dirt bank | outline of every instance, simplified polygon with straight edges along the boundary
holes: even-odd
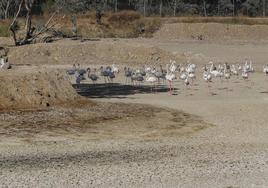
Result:
[[[180,61],[186,58],[182,55],[175,55],[171,53],[149,45],[133,43],[128,43],[124,41],[115,40],[111,39],[104,39],[100,41],[90,41],[84,42],[68,40],[64,40],[51,44],[41,44],[29,45],[21,47],[17,47],[11,48],[9,54],[9,58],[12,63],[19,64],[72,64],[76,63],[85,64],[103,64],[103,62],[108,63],[124,64],[141,65],[145,64],[169,62],[170,59],[174,59]]]
[[[14,69],[16,70],[1,71],[0,74],[0,110],[8,109],[29,108],[46,107],[58,104],[62,104],[67,102],[71,102],[76,100],[81,99],[77,94],[68,80],[65,76],[58,71],[54,70],[32,69]]]
[[[231,40],[244,40],[248,41],[261,40],[268,40],[268,25],[245,25],[231,24],[209,23],[175,23],[173,24],[165,24],[159,31],[155,33],[154,37],[157,39],[161,39],[165,40],[166,39],[170,40],[179,39],[186,39],[207,40],[216,40],[220,41]]]

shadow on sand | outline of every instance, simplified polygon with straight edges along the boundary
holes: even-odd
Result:
[[[153,88],[153,92],[151,86],[145,85],[125,85],[114,83],[115,84],[109,83],[111,84],[74,84],[73,86],[80,95],[85,97],[96,98],[126,98],[127,95],[142,94],[169,92],[169,88],[168,88],[164,85],[159,85],[155,87],[157,88]],[[176,88],[175,91],[176,93]]]

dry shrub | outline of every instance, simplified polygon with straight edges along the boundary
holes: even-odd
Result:
[[[161,18],[153,17],[155,18],[147,18],[141,19],[135,22],[134,27],[135,27],[134,30],[135,32],[133,36],[136,37],[141,36],[148,37],[152,37],[155,32],[161,28],[163,22],[162,22]]]
[[[114,13],[109,15],[107,20],[108,20],[109,23],[113,24],[122,25],[126,25],[133,21],[138,20],[141,18],[141,14],[137,12],[133,11],[120,11],[122,12]]]
[[[166,18],[162,19],[164,20],[168,23],[216,23],[231,24],[235,24],[254,25],[268,25],[268,19],[266,18],[257,18],[239,17],[178,17],[174,18]]]
[[[82,14],[78,14],[80,15],[78,17],[82,19],[96,19],[96,12],[94,11],[89,11]]]
[[[7,21],[0,21],[0,37],[8,37],[9,35],[9,21],[5,20]]]

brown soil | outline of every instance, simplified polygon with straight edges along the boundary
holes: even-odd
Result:
[[[60,134],[76,136],[86,135],[87,139],[93,140],[97,139],[136,138],[152,139],[156,138],[165,137],[183,136],[188,135],[209,127],[210,125],[204,122],[196,116],[190,115],[179,111],[157,108],[151,106],[122,104],[97,103],[96,105],[87,105],[83,107],[63,108],[51,109],[35,111],[21,111],[0,113],[0,117],[3,121],[0,122],[0,134],[2,137],[14,137],[32,139],[40,134],[48,136],[56,136]]]
[[[15,47],[10,49],[9,56],[10,62],[17,64],[72,64],[76,63],[85,64],[103,64],[104,61],[106,64],[113,63],[119,64],[120,63],[136,65],[153,64],[151,63],[157,64],[165,62],[169,62],[170,59],[174,59],[178,61],[182,61],[186,58],[183,56],[175,55],[171,53],[149,45],[141,45],[133,43],[128,43],[117,40],[108,39],[108,40],[95,41],[79,42],[81,41],[64,40],[51,44],[41,44],[29,45],[21,47]]]
[[[217,40],[221,41],[230,40],[245,40],[249,41],[260,40],[268,40],[268,25],[245,25],[231,24],[209,23],[175,23],[173,24],[165,24],[159,31],[155,33],[154,37],[157,39],[161,39],[163,40],[167,39],[171,40],[178,39],[199,39],[200,41],[200,35],[202,38],[202,40]]]
[[[3,71],[1,71],[0,78],[1,82],[0,83],[0,109],[2,110],[24,108],[36,108],[49,107],[49,106],[69,103],[70,104],[74,101],[83,99],[77,94],[68,80],[63,74],[56,70],[42,69],[33,68],[31,69],[18,69]]]

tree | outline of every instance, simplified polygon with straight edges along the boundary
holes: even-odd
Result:
[[[0,3],[0,18],[7,19],[12,16],[13,16],[14,12],[13,11],[15,8],[16,7],[18,6],[18,1],[14,0],[1,0]]]
[[[35,0],[22,0],[18,1],[20,2],[15,15],[11,24],[9,28],[12,33],[12,35],[15,45],[23,45],[31,43],[39,36],[53,27],[55,25],[49,26],[49,25],[53,18],[57,12],[57,11],[54,13],[52,15],[44,26],[39,30],[35,30],[37,29],[33,26],[32,25],[32,14],[33,6],[35,2]],[[19,15],[21,14],[22,10],[25,10],[26,12],[25,22],[24,37],[20,38],[18,38],[16,34],[18,30],[19,29],[17,20]]]

